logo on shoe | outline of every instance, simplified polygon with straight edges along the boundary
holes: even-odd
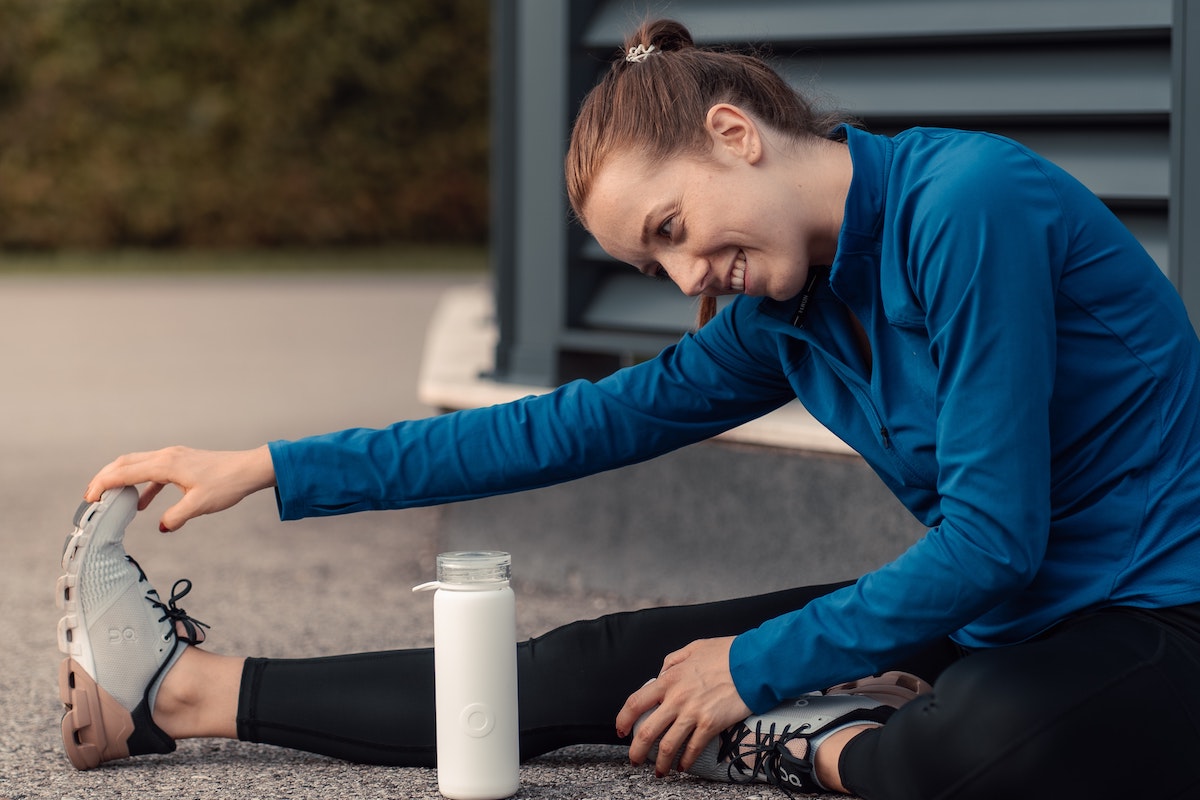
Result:
[[[137,631],[131,627],[123,628],[110,628],[108,631],[109,644],[119,644],[125,642],[132,643],[137,641]]]
[[[777,775],[784,782],[798,789],[805,789],[803,777],[789,771],[781,765],[777,767]]]

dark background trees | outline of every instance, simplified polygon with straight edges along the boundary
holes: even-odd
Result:
[[[0,0],[0,247],[223,246],[376,244],[401,241],[485,241],[487,229],[488,0]]]

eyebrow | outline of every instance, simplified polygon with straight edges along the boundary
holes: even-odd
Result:
[[[656,212],[654,209],[647,213],[643,223],[640,240],[643,247],[648,249],[652,236],[653,222]],[[652,261],[646,264],[638,264],[632,265],[642,274],[649,275],[653,269],[657,262]]]
[[[653,225],[653,219],[655,215],[655,211],[652,209],[646,216],[643,224],[641,236],[641,242],[644,246],[648,246],[652,235],[651,232]]]

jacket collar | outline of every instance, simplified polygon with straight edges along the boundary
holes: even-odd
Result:
[[[856,264],[861,264],[864,256],[873,261],[878,256],[883,225],[887,177],[892,161],[894,145],[889,137],[871,134],[848,125],[840,125],[831,138],[844,139],[849,147],[853,168],[853,174],[846,202],[835,259],[829,270],[827,284],[833,287],[839,296],[854,292]],[[803,302],[816,302],[826,282],[823,277],[807,299],[803,293],[784,301],[759,298],[758,310],[769,317],[788,323],[794,319]]]

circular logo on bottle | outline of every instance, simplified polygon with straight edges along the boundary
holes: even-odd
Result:
[[[495,718],[493,713],[487,705],[482,703],[472,703],[462,710],[459,720],[464,732],[471,737],[480,738],[488,735],[495,728]]]

